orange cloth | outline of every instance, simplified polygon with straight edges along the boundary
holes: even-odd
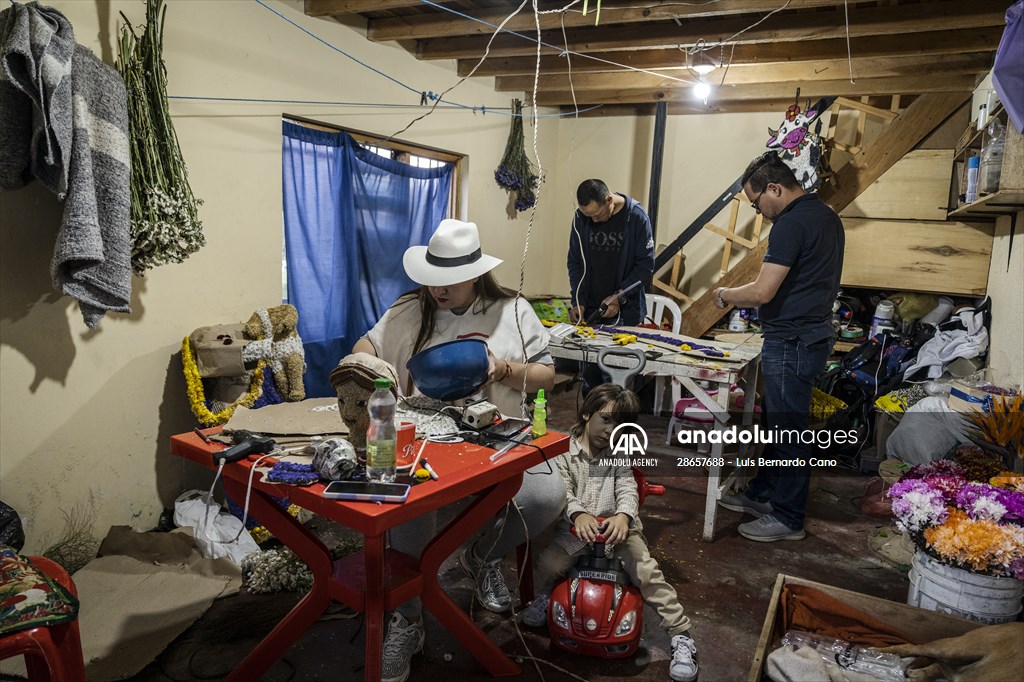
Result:
[[[781,595],[779,615],[782,621],[778,625],[780,633],[792,629],[831,637],[863,646],[880,647],[908,643],[916,641],[902,632],[814,588],[795,584],[784,585]]]

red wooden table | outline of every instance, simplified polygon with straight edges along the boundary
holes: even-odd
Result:
[[[323,499],[323,483],[301,488],[263,482],[259,473],[255,474],[249,512],[311,568],[314,586],[231,674],[228,679],[249,681],[257,678],[336,600],[366,614],[365,680],[375,682],[380,679],[384,614],[418,594],[425,606],[493,676],[516,676],[521,669],[452,601],[438,583],[439,565],[497,513],[518,492],[525,470],[543,461],[540,450],[522,444],[493,463],[488,460],[492,450],[468,443],[446,444],[428,443],[425,453],[440,478],[414,486],[405,504],[384,504]],[[419,560],[385,546],[386,530],[474,494],[476,498],[428,544]],[[364,537],[364,550],[336,561],[322,542],[270,498],[287,496],[294,504],[360,532]],[[171,437],[171,452],[214,470],[211,454],[227,446],[205,443],[193,432]],[[251,463],[244,461],[226,465],[223,472],[224,489],[240,504],[244,501]],[[549,460],[568,451],[568,435],[552,432],[533,442]]]

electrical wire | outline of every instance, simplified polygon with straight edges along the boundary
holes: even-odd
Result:
[[[399,104],[395,103],[306,100],[200,96],[168,95],[168,99],[202,101],[214,101],[248,103],[292,104],[307,105],[340,106],[391,109],[408,109],[421,108],[428,105],[416,104]],[[463,105],[446,104],[435,107],[438,109],[468,111],[485,115],[489,113],[512,117],[521,116],[511,112],[511,107],[467,107]],[[569,117],[572,113],[561,113],[536,114],[537,117],[554,118]],[[583,113],[603,107],[598,104],[581,110]]]

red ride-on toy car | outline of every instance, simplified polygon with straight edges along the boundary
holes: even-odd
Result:
[[[605,536],[600,533],[594,541],[592,554],[581,556],[563,581],[556,584],[552,590],[548,607],[548,625],[552,643],[565,651],[602,658],[625,658],[633,655],[637,649],[642,629],[643,599],[638,588],[631,585],[619,559],[605,556]],[[641,470],[634,467],[632,471],[638,486],[639,500],[641,505],[648,494],[664,495],[664,486],[649,484]]]

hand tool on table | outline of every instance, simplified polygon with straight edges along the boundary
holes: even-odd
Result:
[[[272,452],[277,444],[270,437],[244,430],[237,430],[232,433],[232,438],[236,444],[230,447],[212,454],[214,465],[235,462],[247,457],[252,454],[266,454]]]
[[[608,306],[606,303],[602,302],[599,308],[592,313],[586,320],[587,325],[591,325],[599,319],[607,310]],[[642,283],[638,280],[629,286],[619,290],[607,298],[615,297],[621,299],[627,293]]]

